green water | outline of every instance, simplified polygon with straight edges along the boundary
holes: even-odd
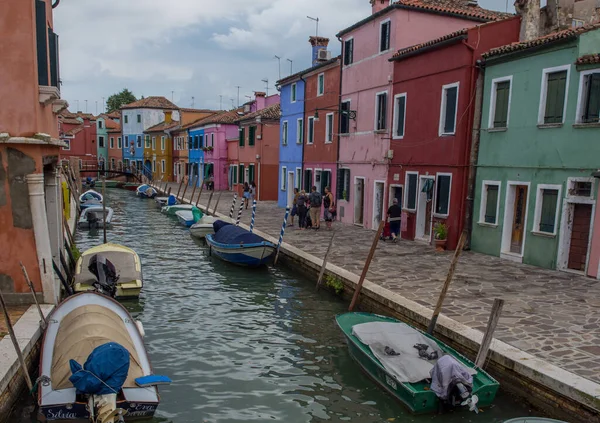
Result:
[[[343,336],[334,323],[334,316],[346,310],[348,305],[326,292],[315,293],[313,282],[286,268],[249,270],[232,266],[208,256],[207,250],[173,219],[160,214],[153,200],[137,199],[132,192],[114,189],[107,192],[109,205],[115,209],[114,223],[108,234],[108,240],[135,248],[143,262],[144,286],[141,301],[127,304],[128,309],[143,322],[146,333],[145,341],[155,373],[168,375],[174,380],[172,385],[160,388],[161,400],[155,421],[160,422],[295,422],[432,422],[501,422],[509,418],[528,415],[528,408],[501,392],[494,406],[477,415],[466,412],[428,416],[413,416],[363,374],[348,353]],[[75,236],[82,251],[101,242],[101,234],[79,233]],[[29,422],[32,405],[25,399],[11,422]]]

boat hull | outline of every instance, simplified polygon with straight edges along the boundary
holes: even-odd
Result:
[[[44,407],[40,407],[38,412],[46,421],[59,421],[65,423],[90,423],[90,416],[87,403],[74,403],[72,404],[64,404]],[[150,403],[144,403],[129,401],[117,401],[117,407],[127,411],[125,418],[126,422],[152,418],[154,415],[159,404],[154,402]]]
[[[197,238],[202,239],[206,237],[206,235],[213,234],[214,232],[213,225],[211,224],[206,224],[198,225],[200,224],[195,224],[190,227],[190,232],[193,237]]]
[[[257,267],[269,264],[273,260],[276,249],[275,245],[266,241],[260,244],[238,245],[222,244],[214,241],[212,234],[207,234],[205,238],[210,248],[210,253],[227,262],[242,266],[253,267]]]

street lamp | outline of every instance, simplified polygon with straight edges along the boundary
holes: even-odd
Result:
[[[281,57],[277,55],[275,55],[274,58],[278,60],[278,71],[279,79],[277,80],[281,80]]]

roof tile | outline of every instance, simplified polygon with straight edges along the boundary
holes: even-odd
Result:
[[[254,119],[260,117],[263,119],[275,120],[279,120],[281,116],[281,111],[280,102],[270,106],[249,114],[240,117],[235,121],[238,122]]]
[[[394,60],[410,54],[417,52],[422,49],[436,45],[446,41],[454,39],[463,38],[468,33],[468,29],[465,28],[445,35],[436,39],[430,40],[423,43],[418,44],[404,48],[399,50],[394,54],[390,60]]]
[[[141,108],[162,109],[166,109],[175,110],[179,108],[176,105],[164,97],[158,96],[151,96],[128,104],[121,107],[121,109],[134,109]]]
[[[164,131],[172,128],[178,126],[180,122],[174,120],[168,123],[164,121],[145,130],[144,132],[155,132]]]
[[[600,64],[600,54],[588,54],[590,55],[585,55],[578,58],[575,64],[577,65],[596,64]]]

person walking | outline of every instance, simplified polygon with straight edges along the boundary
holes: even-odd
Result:
[[[250,196],[250,187],[248,183],[249,182],[244,182],[243,195],[245,208],[247,209]]]
[[[297,201],[297,200],[299,196],[299,192],[298,188],[294,188],[294,195],[292,208],[291,213],[291,226],[294,226],[294,217],[298,214]]]
[[[390,231],[392,238],[393,242],[397,242],[398,237],[400,232],[401,224],[401,220],[402,210],[398,203],[398,199],[394,197],[392,206],[390,206],[387,212],[387,215],[390,227]]]
[[[298,215],[298,221],[299,229],[302,230],[306,228],[306,224],[307,208],[306,203],[308,199],[304,190],[302,190],[299,194],[297,198],[297,204],[296,204]]]
[[[250,186],[250,191],[249,189],[250,196],[250,200],[253,202],[256,198],[257,193],[257,189],[256,185],[254,181],[251,181]]]
[[[312,224],[313,228],[316,230],[320,229],[320,218],[322,202],[322,196],[320,192],[318,192],[316,186],[313,186],[309,198],[310,209],[309,211]]]
[[[335,217],[335,203],[333,195],[330,190],[330,187],[325,187],[325,196],[323,197],[324,213],[327,229],[331,230],[333,221]]]

